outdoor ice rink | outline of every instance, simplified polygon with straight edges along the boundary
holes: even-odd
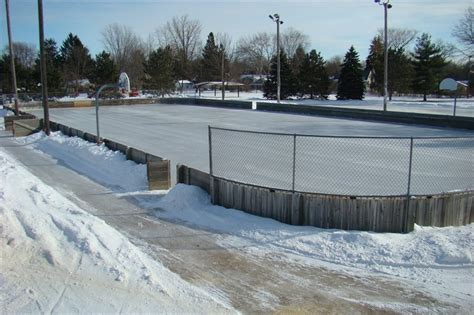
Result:
[[[171,160],[173,167],[179,163],[209,172],[208,126],[236,129],[306,135],[340,136],[399,137],[473,137],[474,132],[425,126],[331,118],[241,110],[181,105],[153,104],[155,105],[105,106],[100,108],[100,135],[104,137]],[[316,138],[303,137],[297,147],[296,190],[340,194],[369,195],[403,195],[406,191],[409,150],[409,140],[404,139],[390,140],[374,140],[359,142]],[[214,175],[258,185],[291,190],[288,185],[292,175],[291,144],[283,144],[275,138],[268,142],[259,137],[253,146],[252,139],[234,138],[229,134],[221,135],[214,133],[216,143],[213,149]],[[412,194],[430,194],[458,189],[472,188],[474,180],[474,139],[434,142],[430,140],[418,143],[413,158],[414,176]],[[96,134],[95,108],[50,109],[51,120]],[[42,115],[40,110],[30,110],[33,114]]]

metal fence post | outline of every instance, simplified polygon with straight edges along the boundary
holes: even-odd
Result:
[[[407,226],[410,221],[410,204],[411,184],[412,167],[413,155],[413,137],[411,137],[410,140],[410,153],[409,160],[408,181],[407,188],[406,215],[406,232],[409,232],[411,229]]]
[[[208,125],[208,132],[209,152],[209,192],[211,200],[211,203],[214,204],[215,202],[214,179],[213,176],[212,153],[212,129],[210,125]]]
[[[210,174],[212,177],[213,173],[212,156],[212,134],[211,127],[212,126],[208,125],[208,133],[209,151],[209,162]]]
[[[295,189],[295,182],[296,164],[296,134],[294,134],[293,137],[293,164],[292,181],[292,190],[294,193]]]

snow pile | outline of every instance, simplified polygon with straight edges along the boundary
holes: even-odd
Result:
[[[195,287],[187,283],[141,251],[125,237],[101,220],[83,210],[35,177],[6,153],[0,150],[0,227],[2,234],[0,249],[2,272],[0,279],[0,313],[21,313],[120,312],[201,313],[225,312],[230,310],[216,296]]]
[[[2,106],[1,108],[0,106],[0,130],[5,130],[4,121],[3,117],[15,115],[14,114],[13,112],[8,110]]]
[[[18,142],[25,145],[30,145],[34,148],[46,153],[65,164],[76,171],[100,183],[113,188],[119,191],[129,191],[144,190],[148,189],[146,174],[146,165],[140,164],[126,160],[125,155],[120,152],[109,150],[104,144],[98,145],[86,141],[77,137],[68,137],[63,135],[59,132],[54,132],[48,137],[42,132],[23,138],[18,138]]]
[[[430,282],[454,289],[463,294],[474,294],[471,282],[473,280],[474,224],[466,226],[441,228],[416,226],[415,231],[408,234],[384,233],[319,229],[318,228],[286,225],[271,219],[263,218],[247,214],[241,211],[212,205],[206,192],[197,187],[178,184],[167,195],[153,205],[149,202],[143,206],[151,206],[166,211],[156,211],[156,216],[174,220],[182,220],[207,229],[229,234],[223,241],[223,244],[244,248],[256,255],[263,255],[277,252],[282,253],[293,260],[297,260],[303,263],[320,263],[339,270],[340,266],[347,268],[382,273],[422,282]]]
[[[66,102],[77,101],[88,100],[92,100],[90,99],[87,93],[80,93],[76,96],[65,96],[57,99],[58,102]]]

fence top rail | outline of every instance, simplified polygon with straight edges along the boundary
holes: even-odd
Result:
[[[214,130],[219,130],[237,132],[241,133],[262,134],[270,135],[289,136],[305,137],[324,138],[336,138],[359,139],[403,139],[407,140],[414,139],[430,140],[457,139],[474,139],[474,135],[472,136],[416,136],[412,137],[380,136],[346,136],[324,135],[298,134],[299,133],[286,133],[272,132],[262,131],[246,130],[227,128],[219,127],[215,127],[208,125],[209,129]]]

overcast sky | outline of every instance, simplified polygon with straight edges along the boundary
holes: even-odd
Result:
[[[370,41],[378,29],[383,27],[383,7],[375,4],[373,0],[325,0],[287,1],[209,0],[153,0],[124,1],[120,0],[44,0],[45,38],[54,38],[60,45],[69,32],[76,34],[94,55],[104,49],[101,40],[101,31],[107,24],[116,23],[128,25],[145,39],[160,26],[173,17],[187,14],[201,21],[203,41],[209,32],[228,33],[235,43],[242,36],[258,32],[276,32],[275,24],[267,17],[271,13],[279,13],[284,23],[281,28],[292,27],[308,35],[311,43],[310,47],[322,52],[323,56],[327,59],[335,55],[344,55],[350,45],[354,45],[363,59],[367,55]],[[474,0],[390,0],[394,7],[389,10],[389,27],[400,27],[413,29],[431,34],[434,41],[438,39],[456,44],[451,35],[452,28],[462,16],[469,5],[474,5]],[[38,47],[37,0],[10,0],[13,40],[31,43]],[[2,49],[8,42],[6,27],[5,0],[1,0],[1,25],[0,42]]]

